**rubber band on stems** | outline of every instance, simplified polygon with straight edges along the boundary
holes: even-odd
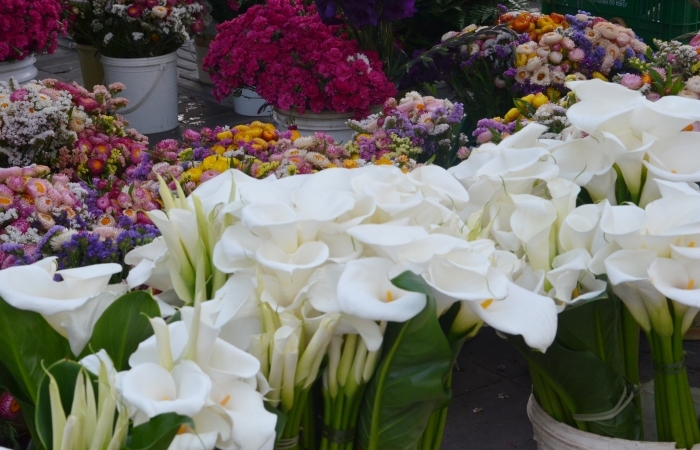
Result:
[[[684,370],[685,366],[685,360],[683,357],[681,360],[675,363],[671,364],[654,364],[654,370],[662,373],[665,375],[675,375],[680,373]]]
[[[637,393],[635,389],[632,389],[628,396],[628,388],[625,387],[622,395],[616,406],[610,410],[601,413],[589,414],[572,414],[572,416],[575,421],[588,422],[598,422],[608,420],[613,418],[620,414],[632,401]]]
[[[323,437],[327,439],[331,444],[345,445],[350,444],[354,442],[355,430],[354,428],[347,430],[340,430],[334,429],[324,424],[322,433]]]
[[[298,445],[299,441],[299,437],[298,435],[292,438],[282,439],[281,438],[275,448],[275,450],[289,450],[293,449]]]

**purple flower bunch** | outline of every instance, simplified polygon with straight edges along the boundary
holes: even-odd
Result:
[[[341,12],[350,23],[357,27],[375,26],[382,21],[394,21],[410,17],[416,12],[415,4],[415,0],[314,0],[320,16],[325,24],[337,24],[342,22],[338,17]]]
[[[375,161],[387,157],[391,159],[402,155],[419,161],[426,161],[434,155],[443,154],[450,151],[458,137],[459,127],[464,117],[464,109],[462,104],[427,96],[422,96],[416,92],[410,92],[398,102],[394,97],[385,102],[382,113],[373,115],[362,121],[350,121],[348,125],[358,133],[349,144],[351,151],[367,162]]]

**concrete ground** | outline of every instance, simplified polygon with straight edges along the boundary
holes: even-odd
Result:
[[[512,449],[527,450],[536,449],[531,426],[526,413],[526,404],[531,391],[531,384],[525,361],[507,342],[496,335],[493,329],[485,328],[477,337],[465,345],[458,359],[453,378],[454,399],[449,411],[442,449],[447,450],[508,450]],[[179,52],[178,66],[179,114],[179,127],[174,131],[148,136],[152,144],[164,138],[178,138],[185,129],[237,124],[249,122],[250,118],[237,115],[230,106],[219,104],[212,99],[210,86],[199,83],[193,53],[184,49]],[[54,78],[64,81],[82,81],[77,55],[68,40],[62,40],[55,54],[38,57],[39,78]],[[700,341],[686,343],[686,361],[692,386],[700,386]],[[642,354],[642,376],[645,381],[651,379],[652,373],[648,348],[643,343]]]

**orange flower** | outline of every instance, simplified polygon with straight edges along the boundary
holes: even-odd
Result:
[[[645,73],[644,75],[643,73],[642,79],[641,77],[643,83],[646,84],[650,84],[653,82],[652,77],[648,74],[650,73]]]

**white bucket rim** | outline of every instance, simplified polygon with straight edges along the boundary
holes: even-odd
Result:
[[[10,67],[19,69],[33,65],[36,61],[34,54],[32,54],[21,60],[9,60],[0,62],[0,67]]]
[[[632,441],[623,439],[606,437],[586,432],[557,421],[547,414],[536,401],[535,397],[531,393],[527,406],[527,414],[532,424],[536,441],[538,436],[546,435],[552,439],[544,442],[545,448],[593,450],[593,449],[608,450],[676,450],[676,443],[667,442]],[[564,440],[571,447],[557,447],[556,444],[565,445]],[[700,445],[695,445],[692,450],[700,449]],[[577,440],[575,445],[570,441]],[[567,438],[562,437],[566,434]]]
[[[117,67],[121,66],[136,67],[144,67],[156,65],[163,63],[167,63],[177,60],[177,51],[164,55],[155,57],[141,58],[116,58],[100,55],[100,59],[103,65],[113,66]]]
[[[340,113],[332,111],[324,111],[320,113],[315,113],[308,110],[302,114],[295,112],[287,110],[283,110],[277,107],[273,107],[274,112],[280,115],[297,119],[299,118],[306,119],[316,119],[327,120],[342,119],[346,120],[354,118],[354,112],[346,112]]]

